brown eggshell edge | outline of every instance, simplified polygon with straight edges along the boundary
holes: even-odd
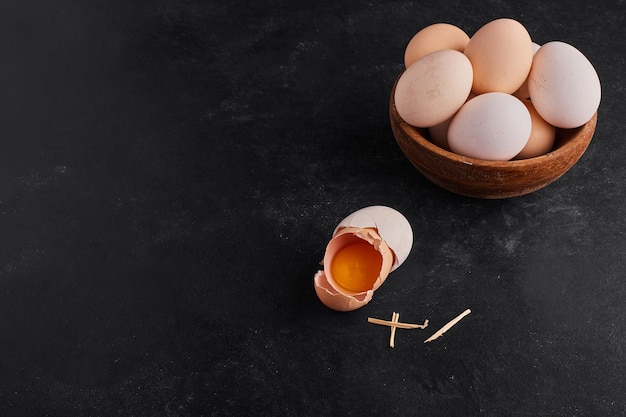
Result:
[[[351,311],[366,305],[372,298],[373,292],[380,287],[387,278],[394,262],[394,254],[375,229],[346,227],[337,231],[327,246],[323,262],[325,270],[316,272],[314,279],[316,294],[323,304],[332,309],[339,311]],[[382,257],[381,271],[372,288],[363,292],[351,292],[338,285],[333,278],[330,270],[330,266],[335,255],[339,250],[359,239],[362,239],[373,245]]]
[[[373,293],[373,289],[359,294],[349,295],[339,292],[332,287],[328,282],[324,271],[318,271],[315,275],[314,279],[315,285],[315,290],[318,297],[324,305],[334,310],[344,312],[355,310],[367,304],[372,299]]]

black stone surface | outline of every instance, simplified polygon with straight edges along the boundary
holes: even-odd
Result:
[[[3,1],[0,10],[0,416],[626,416],[626,189],[624,112],[625,6],[622,2],[492,1],[255,1]],[[390,88],[401,70],[405,43],[422,27],[441,21],[456,24],[470,33],[499,16],[521,21],[538,44],[559,39],[578,47],[596,67],[604,89],[596,134],[585,156],[562,178],[546,188],[521,198],[491,201],[456,196],[431,184],[410,165],[394,142],[387,115]],[[335,225],[352,211],[376,203],[400,210],[412,224],[415,236],[411,255],[364,308],[344,315],[327,309],[316,298],[311,282]],[[439,341],[422,344],[432,331],[397,331],[395,349],[388,348],[389,329],[367,323],[368,316],[390,319],[395,310],[403,321],[418,323],[429,318],[433,331],[467,308],[474,311]]]

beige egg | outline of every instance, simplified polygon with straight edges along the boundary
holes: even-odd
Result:
[[[443,122],[436,125],[428,128],[429,135],[430,137],[430,141],[439,147],[445,150],[450,150],[448,143],[447,135],[448,129],[453,117],[451,117]]]
[[[416,33],[406,46],[404,57],[405,67],[408,68],[416,61],[422,57],[430,53],[438,50],[451,49],[463,52],[465,46],[469,40],[469,36],[461,29],[454,25],[446,23],[438,23],[427,26]]]
[[[513,159],[524,159],[543,155],[551,151],[554,145],[556,132],[556,128],[544,120],[535,109],[531,101],[527,100],[522,100],[522,103],[528,108],[531,118],[531,132],[528,142],[519,154]]]
[[[356,211],[340,222],[326,248],[323,263],[324,269],[314,275],[314,285],[317,296],[327,307],[339,311],[351,311],[366,305],[372,298],[374,293],[385,281],[390,273],[400,266],[409,255],[413,241],[412,229],[407,219],[396,210],[385,206],[370,206]]]
[[[522,100],[529,99],[530,95],[528,87],[528,76],[520,88],[513,94],[513,95]],[[533,57],[536,52],[540,47],[541,46],[534,42],[532,43],[533,49]],[[531,66],[531,71],[532,69],[532,64]]]
[[[443,122],[436,125],[428,128],[429,137],[431,142],[436,145],[445,150],[451,151],[448,142],[448,130],[451,123],[454,117],[454,115]],[[470,92],[467,101],[471,99],[476,96]]]
[[[427,128],[441,123],[452,116],[465,102],[471,90],[473,73],[471,63],[463,53],[453,50],[439,50],[431,53],[423,57],[411,65],[400,77],[397,83],[394,97],[396,109],[401,118],[407,123],[413,126]]]
[[[472,91],[478,94],[489,92],[501,92],[511,94],[518,90],[526,79],[531,68],[533,53],[532,41],[528,32],[522,24],[515,20],[506,18],[491,21],[480,28],[470,39],[466,46],[464,52],[471,62],[474,73]]]

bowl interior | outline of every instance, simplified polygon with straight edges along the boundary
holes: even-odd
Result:
[[[420,172],[434,183],[451,192],[471,197],[494,199],[520,196],[542,188],[556,180],[571,168],[580,158],[587,148],[593,135],[597,121],[597,113],[583,126],[573,129],[557,129],[555,143],[551,151],[541,156],[525,159],[506,161],[492,161],[466,157],[441,148],[430,141],[427,129],[413,127],[402,120],[397,112],[394,102],[395,84],[390,97],[390,119],[393,132],[399,146],[405,155]]]

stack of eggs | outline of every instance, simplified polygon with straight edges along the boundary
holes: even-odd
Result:
[[[461,29],[448,23],[437,23],[420,30],[410,41],[405,50],[405,70],[397,81],[394,98],[397,112],[406,123],[419,128],[427,128],[432,141],[440,147],[458,154],[478,159],[500,161],[535,157],[549,152],[553,148],[556,128],[569,129],[582,126],[594,116],[600,104],[601,90],[599,78],[592,64],[578,49],[564,42],[553,41],[540,45],[534,43],[525,27],[515,19],[501,18],[485,24],[471,38]]]

